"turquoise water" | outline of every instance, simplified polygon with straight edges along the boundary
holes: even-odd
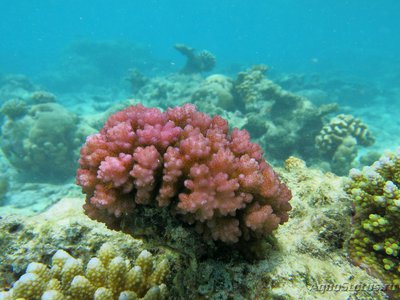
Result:
[[[65,47],[76,39],[129,41],[142,44],[149,48],[154,57],[178,64],[183,59],[170,47],[177,42],[185,43],[196,48],[206,48],[217,55],[220,68],[233,63],[242,64],[266,63],[280,71],[330,72],[339,70],[348,73],[374,77],[398,69],[398,53],[400,49],[399,2],[395,1],[298,1],[294,0],[256,1],[153,1],[82,1],[13,1],[3,0],[0,4],[0,64],[2,72],[16,72],[36,75],[58,61]]]

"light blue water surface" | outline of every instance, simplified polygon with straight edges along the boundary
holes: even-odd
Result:
[[[120,40],[143,44],[149,47],[155,57],[178,63],[184,60],[171,46],[177,42],[184,43],[200,49],[206,48],[216,54],[219,68],[234,63],[247,64],[265,63],[280,71],[297,72],[327,72],[332,70],[377,77],[381,74],[394,68],[400,69],[398,54],[400,50],[400,1],[394,0],[373,1],[369,0],[340,1],[334,0],[251,0],[247,1],[231,0],[212,1],[208,0],[171,0],[167,1],[107,0],[66,1],[48,0],[0,0],[0,73],[22,73],[33,76],[52,66],[59,58],[63,50],[73,41],[78,39],[101,40]]]

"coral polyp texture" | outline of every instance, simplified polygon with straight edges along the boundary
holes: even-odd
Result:
[[[364,167],[362,171],[354,169],[351,170],[350,175],[351,179],[348,185],[348,192],[353,198],[355,210],[354,223],[353,221],[354,228],[349,245],[350,254],[355,262],[368,267],[372,274],[376,275],[387,284],[391,284],[400,285],[400,233],[399,229],[400,225],[400,147],[394,152],[390,152],[386,153],[376,162],[369,167]],[[396,300],[400,295],[398,288]]]
[[[157,264],[152,254],[146,250],[142,251],[137,258],[134,264],[122,257],[117,255],[117,251],[111,244],[105,243],[99,250],[97,256],[89,260],[85,268],[82,261],[73,257],[63,250],[58,250],[52,258],[52,264],[51,269],[41,263],[33,262],[28,265],[26,273],[17,280],[10,291],[0,293],[0,299],[8,300],[21,299],[51,299],[60,300],[64,299],[77,300],[88,299],[103,300],[120,299],[133,300],[137,299],[156,300],[165,299],[167,287],[164,283],[169,267],[168,260],[164,259]]]
[[[288,212],[291,208],[289,203],[291,193],[263,157],[263,152],[259,146],[251,142],[247,131],[235,129],[229,132],[228,122],[219,116],[212,117],[196,110],[195,105],[187,104],[181,107],[170,108],[163,112],[155,108],[147,108],[141,105],[131,106],[111,116],[99,133],[89,136],[81,150],[80,167],[77,173],[77,181],[86,195],[85,211],[89,217],[104,222],[112,229],[123,229],[124,223],[140,206],[150,206],[161,209],[167,208],[176,218],[194,226],[199,233],[207,240],[215,240],[230,244],[244,240],[257,239],[269,234],[280,225],[288,220]]]

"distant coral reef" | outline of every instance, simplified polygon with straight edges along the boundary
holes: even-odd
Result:
[[[196,53],[195,49],[190,47],[183,44],[177,44],[173,47],[187,58],[186,63],[181,72],[186,74],[199,73],[209,71],[213,69],[216,63],[216,58],[212,53],[207,50],[203,50],[197,53]]]
[[[289,92],[283,89],[278,85],[266,78],[267,67],[263,65],[258,65],[238,74],[237,78],[234,84],[234,94],[236,98],[236,103],[240,103],[244,108],[247,113],[248,123],[246,127],[251,133],[255,131],[263,147],[273,159],[283,160],[291,155],[298,155],[305,159],[315,159],[316,153],[314,149],[314,139],[317,134],[319,129],[323,126],[323,117],[337,109],[336,104],[331,104],[323,105],[318,107],[304,97]]]
[[[291,155],[298,155],[305,159],[316,162],[320,156],[315,146],[315,139],[324,125],[325,117],[339,108],[334,103],[317,106],[306,98],[287,91],[266,77],[267,67],[263,65],[257,65],[238,73],[237,78],[233,78],[220,74],[214,74],[204,78],[196,74],[173,74],[151,78],[140,88],[134,93],[135,97],[166,109],[165,103],[172,103],[176,105],[181,105],[185,99],[188,99],[202,110],[215,114],[221,114],[237,126],[248,130],[253,138],[263,149],[268,154],[268,158],[271,162],[282,161]]]
[[[11,74],[7,75],[0,76],[0,101],[3,101],[16,98],[20,98],[20,97],[24,98],[29,96],[33,91],[37,90],[37,86],[33,83],[31,81],[27,76],[19,74]]]

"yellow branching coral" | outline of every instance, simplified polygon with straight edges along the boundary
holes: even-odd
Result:
[[[384,155],[370,167],[365,167],[362,171],[354,169],[351,170],[350,175],[351,179],[348,184],[347,190],[353,199],[355,211],[355,215],[353,224],[354,228],[349,245],[350,254],[356,263],[366,265],[374,274],[379,276],[385,283],[399,285],[400,283],[400,259],[399,255],[400,245],[400,169],[400,147],[395,153],[389,152]]]
[[[154,300],[164,299],[166,294],[166,285],[164,284],[169,268],[168,260],[165,259],[156,264],[155,259],[149,251],[145,250],[140,253],[134,264],[118,255],[116,250],[108,243],[104,243],[98,252],[98,257],[90,259],[85,268],[81,260],[74,258],[62,250],[57,250],[52,259],[52,267],[50,268],[43,264],[34,262],[29,264],[26,271],[14,285],[10,291],[0,293],[0,300],[42,299],[49,300],[82,300],[86,299],[105,300],[116,299],[133,300],[137,299]]]

